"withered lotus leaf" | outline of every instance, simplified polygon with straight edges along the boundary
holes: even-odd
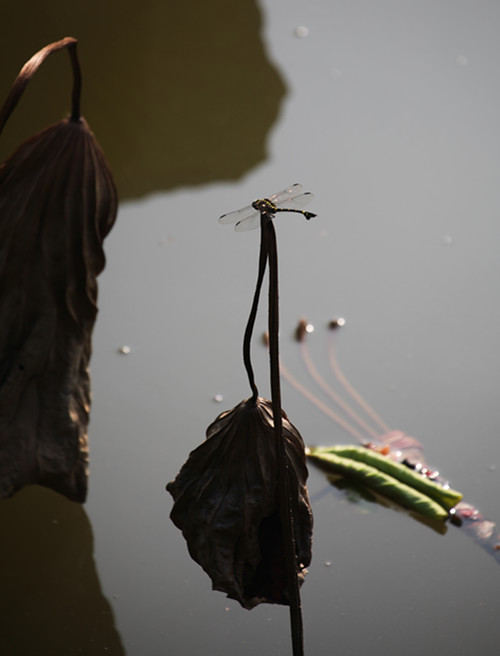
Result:
[[[213,589],[222,591],[249,610],[262,602],[288,604],[284,550],[279,511],[277,482],[278,478],[273,415],[271,402],[259,397],[256,402],[245,400],[231,410],[223,413],[207,428],[207,440],[193,451],[175,479],[166,486],[174,499],[171,519],[184,535],[191,557],[200,564],[212,580]],[[299,578],[302,583],[305,568],[311,562],[312,530],[312,516],[306,484],[307,474],[303,440],[283,411],[283,435],[285,439],[294,522],[294,528]]]
[[[105,266],[102,244],[116,217],[117,199],[115,187],[103,154],[85,120],[76,115],[74,103],[72,117],[51,126],[22,144],[0,167],[0,499],[9,496],[25,485],[35,483],[47,486],[81,503],[86,498],[88,458],[87,431],[90,407],[89,361],[91,353],[91,335],[97,312],[97,276]],[[2,115],[7,117],[12,109],[3,105]],[[68,38],[64,44],[74,45],[76,40]],[[37,69],[28,63],[22,71]],[[38,52],[30,62],[41,60]],[[56,50],[59,42],[46,48]]]

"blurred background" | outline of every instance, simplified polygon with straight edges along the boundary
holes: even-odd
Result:
[[[337,353],[344,373],[388,424],[422,441],[427,460],[489,518],[500,521],[499,291],[500,61],[500,5],[491,1],[302,0],[175,1],[40,3],[21,0],[2,9],[0,93],[4,99],[20,67],[42,46],[68,35],[78,38],[83,80],[83,112],[108,158],[122,199],[117,222],[105,244],[108,265],[99,280],[99,316],[93,336],[89,499],[83,508],[39,487],[27,489],[0,504],[2,581],[0,648],[4,654],[126,654],[130,656],[291,653],[287,608],[262,605],[249,613],[210,588],[210,580],[189,557],[183,538],[168,518],[172,502],[164,487],[203,438],[207,424],[250,394],[241,359],[242,338],[257,272],[259,231],[240,234],[217,223],[218,216],[299,182],[316,196],[308,208],[319,216],[308,223],[299,215],[283,214],[276,218],[280,259],[281,352],[285,365],[304,386],[314,389],[292,335],[299,317],[307,317],[316,328],[309,338],[311,356],[326,378],[326,326],[331,317],[344,316],[347,324],[336,335]],[[498,644],[499,565],[458,528],[440,535],[402,512],[353,499],[328,486],[325,476],[311,466],[310,489],[315,517],[314,559],[302,591],[307,653],[314,654],[489,653]],[[52,54],[34,78],[0,138],[0,157],[3,161],[25,138],[69,113],[71,82],[67,53]],[[352,439],[284,381],[283,407],[308,444],[349,443]],[[261,395],[269,394],[266,350],[257,338],[266,328],[265,302],[258,316],[253,358]]]

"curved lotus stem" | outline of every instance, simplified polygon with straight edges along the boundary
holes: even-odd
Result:
[[[5,124],[18,103],[31,78],[48,56],[53,53],[64,48],[68,48],[70,58],[73,72],[73,83],[72,100],[71,121],[78,121],[80,117],[81,73],[77,55],[77,40],[72,37],[67,37],[59,41],[49,44],[33,55],[24,65],[15,80],[0,112],[0,134]]]

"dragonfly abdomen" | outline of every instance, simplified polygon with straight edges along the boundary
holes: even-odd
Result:
[[[309,212],[297,209],[283,208],[276,208],[275,207],[274,212],[291,212],[300,213],[308,220],[317,216],[316,214]]]

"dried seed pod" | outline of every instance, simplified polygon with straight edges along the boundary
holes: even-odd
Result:
[[[0,350],[0,498],[9,496],[25,485],[35,483],[45,485],[83,503],[86,497],[88,455],[87,434],[90,406],[90,385],[88,368],[91,351],[91,335],[97,312],[97,276],[106,265],[102,244],[116,217],[117,197],[112,177],[100,147],[84,119],[79,117],[79,80],[74,39],[68,38],[40,50],[22,69],[0,113],[0,129],[15,106],[28,80],[48,54],[63,47],[70,47],[75,74],[72,116],[44,130],[21,145],[0,167]]]
[[[213,589],[222,591],[249,610],[261,602],[288,604],[284,550],[278,503],[276,446],[271,402],[259,397],[255,403],[250,400],[243,401],[231,410],[223,413],[207,428],[207,440],[191,453],[175,480],[166,486],[175,501],[170,518],[182,531],[193,559],[200,564],[212,580]],[[294,530],[300,582],[311,559],[312,533],[312,516],[306,484],[307,474],[303,440],[283,411],[283,435],[285,439],[291,498],[294,511]]]

